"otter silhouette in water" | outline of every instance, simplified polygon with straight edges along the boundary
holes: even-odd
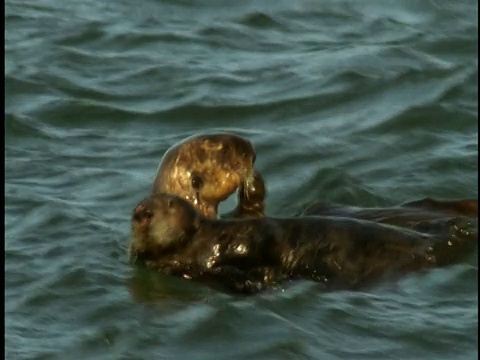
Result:
[[[379,279],[387,273],[402,273],[447,265],[455,262],[474,248],[478,242],[476,232],[468,232],[463,218],[451,218],[448,225],[442,222],[439,226],[446,227],[436,235],[358,219],[329,217],[257,218],[222,220],[211,219],[202,215],[188,202],[174,195],[160,193],[143,200],[133,211],[130,256],[134,263],[140,263],[163,273],[201,281],[235,292],[254,293],[287,280],[302,278],[318,281],[334,287],[356,288]]]
[[[401,226],[408,226],[415,225],[423,221],[438,219],[453,216],[459,216],[478,217],[478,201],[474,199],[450,200],[439,200],[428,198],[409,202],[393,207],[369,208],[365,208],[320,202],[310,205],[300,214],[303,216],[315,215],[332,216],[349,217],[369,220]]]

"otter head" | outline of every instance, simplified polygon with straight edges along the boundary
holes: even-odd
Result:
[[[188,202],[174,195],[160,193],[152,195],[139,203],[133,211],[132,218],[132,241],[130,251],[132,256],[143,254],[155,258],[178,248],[192,237],[200,226],[201,216]]]
[[[253,181],[253,166],[256,156],[252,143],[239,136],[231,134],[210,134],[190,137],[171,147],[164,155],[159,166],[153,186],[153,194],[164,193],[174,194],[191,203],[202,215],[212,218],[216,218],[219,203],[227,198],[243,183],[248,184]]]

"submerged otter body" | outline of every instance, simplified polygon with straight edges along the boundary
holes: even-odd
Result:
[[[132,222],[133,235],[130,250],[132,260],[164,273],[216,284],[231,291],[240,292],[256,292],[287,280],[301,278],[320,281],[328,285],[353,288],[367,284],[390,272],[404,272],[447,265],[453,263],[476,246],[476,234],[458,230],[455,217],[451,219],[452,226],[440,235],[434,235],[357,219],[326,217],[273,218],[267,217],[236,220],[213,220],[200,215],[189,203],[175,196],[159,193],[141,202],[134,211]]]
[[[438,230],[442,228],[442,220],[445,226],[452,216],[456,216],[478,218],[478,203],[477,199],[445,200],[427,198],[404,203],[398,206],[389,207],[367,208],[320,202],[312,204],[303,211],[299,216],[323,216],[349,218],[365,220],[423,231],[428,231],[434,229]],[[260,174],[256,172],[254,181],[250,187],[244,186],[240,188],[237,209],[228,215],[232,218],[253,217],[265,216],[265,205],[266,187]]]
[[[311,205],[304,210],[301,215],[305,216],[312,215],[337,216],[358,218],[396,225],[406,225],[421,221],[436,219],[443,217],[453,216],[459,216],[478,217],[478,201],[474,199],[450,200],[441,200],[426,198],[425,199],[408,202],[402,204],[398,206],[381,208],[365,208],[326,203],[321,202]]]
[[[366,208],[319,202],[311,205],[300,214],[300,216],[325,216],[343,218],[350,218],[362,220],[367,220],[383,224],[393,225],[423,232],[440,234],[450,227],[452,217],[465,217],[478,218],[478,203],[477,199],[445,200],[426,198],[425,199],[403,203],[399,206],[375,208]],[[266,189],[263,179],[257,171],[250,186],[241,185],[239,192],[237,208],[223,218],[240,218],[265,216],[265,205]],[[461,231],[466,222],[457,222],[455,226]]]

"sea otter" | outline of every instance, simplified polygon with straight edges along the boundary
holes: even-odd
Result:
[[[239,136],[229,133],[216,133],[192,136],[174,145],[167,150],[160,163],[153,183],[152,194],[167,192],[176,195],[188,201],[204,216],[214,218],[218,217],[217,211],[219,203],[224,200],[240,187],[243,193],[247,190],[251,193],[256,192],[255,187],[259,180],[256,179],[253,166],[256,158],[256,152],[251,142]],[[241,202],[231,215],[241,217],[250,212],[256,215],[258,206],[249,207],[250,202],[243,195],[239,194]]]
[[[231,291],[254,293],[287,280],[302,278],[323,282],[329,286],[355,288],[373,282],[388,273],[399,273],[448,265],[460,259],[462,255],[469,253],[477,245],[477,233],[466,231],[465,218],[451,217],[448,228],[435,235],[359,219],[317,216],[311,217],[277,218],[268,217],[225,220],[210,219],[200,214],[188,201],[170,194],[159,193],[146,198],[134,209],[132,217],[132,238],[130,246],[130,255],[133,262],[138,262],[163,273],[215,284]]]
[[[237,206],[232,212],[222,215],[223,218],[240,218],[264,216],[266,193],[266,187],[260,173],[252,168],[257,155],[252,143],[246,139],[230,133],[220,133],[192,136],[172,146],[165,154],[159,166],[153,187],[152,193],[165,192],[182,197],[196,207],[205,217],[218,218],[218,204],[227,198],[238,188],[238,199]],[[405,203],[398,206],[379,208],[365,208],[319,202],[310,205],[300,215],[314,215],[344,217],[363,219],[400,226],[416,228],[422,221],[441,219],[453,215],[460,215],[478,217],[478,201],[474,199],[454,200],[450,201],[427,198]]]

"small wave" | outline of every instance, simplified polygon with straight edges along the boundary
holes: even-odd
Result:
[[[281,30],[284,26],[281,21],[278,20],[275,15],[268,14],[264,12],[254,12],[245,15],[237,21],[241,24],[250,27],[264,29],[277,29]]]

